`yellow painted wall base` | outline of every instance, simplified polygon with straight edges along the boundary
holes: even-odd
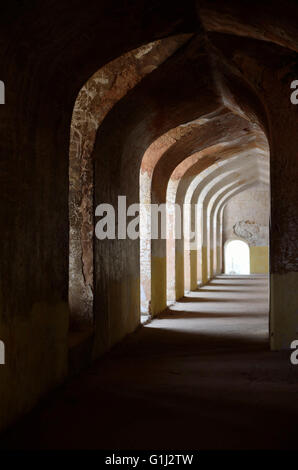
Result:
[[[190,253],[190,289],[192,290],[196,290],[197,288],[197,250],[191,250]]]
[[[221,273],[222,269],[221,264],[221,248],[222,247],[218,246],[216,248],[216,273],[214,274],[218,274]]]
[[[289,349],[290,345],[293,340],[298,340],[298,298],[297,294],[298,278],[298,274],[296,271],[291,273],[281,274],[271,274],[270,279],[271,286],[270,303],[270,339],[271,349],[276,350]]]
[[[208,281],[208,272],[207,255],[207,248],[208,247],[204,246],[202,248],[202,283],[203,285],[207,283]]]
[[[176,275],[176,298],[177,300],[184,296],[184,256],[182,252],[176,251],[175,255],[176,257],[175,271]]]
[[[267,246],[250,246],[250,270],[251,274],[257,274],[268,273],[269,271],[269,247]]]
[[[151,313],[153,316],[159,313],[164,310],[167,306],[166,299],[166,257],[154,257],[153,255],[152,259],[151,276],[152,281],[151,288]]]
[[[108,338],[109,342],[108,346],[109,348],[121,340],[129,333],[133,332],[138,327],[140,316],[140,278],[138,277],[127,276],[120,281],[110,283],[108,288],[109,298],[109,325]],[[97,348],[96,357],[106,351],[104,347],[102,351],[98,350],[99,341],[97,341]],[[122,302],[118,302],[120,298]]]
[[[68,362],[68,326],[69,312],[67,303],[62,301],[55,303],[38,302],[34,304],[27,317],[15,317],[8,322],[0,321],[0,339],[5,343],[5,364],[0,366],[0,431],[23,414],[32,408],[43,394],[64,380],[67,374]]]
[[[209,252],[210,259],[209,260],[209,276],[211,279],[214,275],[214,271],[213,266],[214,258],[213,249],[210,249]]]

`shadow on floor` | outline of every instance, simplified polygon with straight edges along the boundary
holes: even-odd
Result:
[[[221,311],[208,312],[208,302],[194,298],[191,304],[192,311],[165,312],[149,324],[128,337],[85,371],[51,394],[32,412],[2,437],[1,449],[227,449],[282,449],[297,448],[296,422],[298,417],[297,386],[298,369],[290,364],[288,352],[270,352],[268,345],[268,306],[266,294],[261,302],[247,304],[248,312],[244,310],[245,302],[235,295],[231,303],[237,307],[235,312],[230,312],[231,304],[227,302],[220,303]],[[189,301],[185,299],[177,305],[189,306]],[[261,279],[259,287],[263,289],[264,280]]]

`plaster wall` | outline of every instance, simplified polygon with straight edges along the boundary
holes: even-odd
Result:
[[[27,4],[11,1],[1,9],[0,48],[0,76],[6,86],[6,103],[0,107],[1,153],[1,171],[0,318],[0,338],[5,344],[5,365],[0,365],[0,430],[5,428],[37,403],[41,396],[65,379],[68,373],[69,309],[68,303],[69,227],[68,207],[69,185],[69,149],[71,116],[77,95],[90,76],[104,65],[128,51],[164,37],[194,31],[195,13],[186,20],[181,9],[169,17],[167,13],[171,3],[164,2],[151,11],[142,2],[125,9],[112,2],[88,0],[88,7],[82,2],[69,3],[65,0]],[[137,262],[132,273],[130,269],[122,282],[112,278],[110,283],[102,282],[111,306],[109,319],[105,314],[105,296],[97,302],[97,311],[103,323],[97,330],[98,340],[93,354],[107,350],[108,346],[137,326],[137,319],[130,317],[137,315],[139,282]],[[112,305],[121,291],[121,305]],[[107,322],[111,326],[109,335],[105,337]],[[113,262],[106,249],[107,264]],[[109,201],[105,197],[97,199],[97,203]],[[136,193],[133,202],[139,200]],[[100,153],[101,161],[106,156]],[[138,177],[134,174],[134,184]],[[158,17],[158,26],[154,23]]]

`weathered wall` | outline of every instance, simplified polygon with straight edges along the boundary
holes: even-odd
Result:
[[[74,0],[71,4],[67,1],[20,2],[13,0],[1,6],[0,31],[0,76],[6,86],[6,104],[0,106],[1,160],[1,191],[0,298],[0,339],[6,342],[6,364],[0,367],[0,430],[36,403],[39,397],[66,377],[68,366],[68,236],[69,232],[68,203],[69,136],[72,111],[78,92],[88,78],[105,64],[126,52],[160,38],[181,33],[194,32],[196,17],[193,5],[186,12],[182,6],[177,9],[168,1],[158,2],[153,8],[143,1],[133,2],[129,8],[114,1],[89,0],[85,2]],[[134,297],[137,288],[135,280],[125,293],[127,298]],[[131,324],[118,327],[123,334],[131,329]],[[119,319],[108,319],[111,324]],[[117,284],[114,291],[120,292]]]
[[[250,248],[250,267],[251,273],[268,273],[269,261],[269,227],[270,201],[269,186],[263,183],[259,183],[250,188],[245,190],[229,200],[224,210],[223,227],[223,244],[228,240],[236,239],[240,239],[248,243]]]
[[[250,272],[253,273],[258,274],[265,273],[269,273],[269,246],[250,246]]]

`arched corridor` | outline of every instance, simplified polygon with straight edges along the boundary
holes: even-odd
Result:
[[[85,0],[45,0],[41,3],[10,1],[1,11],[0,86],[0,100],[1,166],[0,329],[0,447],[19,448],[158,448],[288,448],[294,445],[298,367],[289,359],[298,334],[297,191],[297,117],[298,5],[292,0],[266,2],[226,0],[192,0],[183,3],[170,0]]]

